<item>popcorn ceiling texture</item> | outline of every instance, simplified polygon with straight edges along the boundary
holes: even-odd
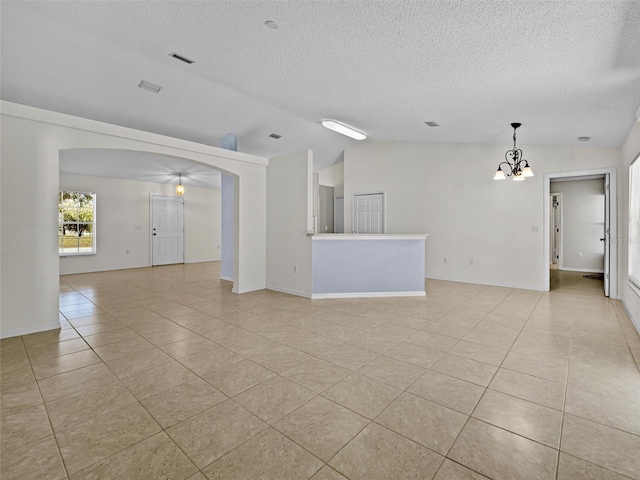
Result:
[[[316,168],[329,166],[352,141],[323,130],[318,121],[331,117],[366,133],[370,140],[381,141],[510,144],[510,122],[522,122],[519,144],[576,145],[578,136],[592,136],[589,146],[620,146],[634,121],[640,101],[640,3],[633,1],[433,1],[334,1],[297,2],[283,1],[147,2],[2,2],[2,98],[215,145],[228,131],[238,134],[239,150],[267,157],[308,147],[315,151]],[[156,97],[132,88],[142,79],[164,86]],[[175,51],[196,61],[190,67],[168,56]],[[426,120],[436,120],[442,127],[427,129]],[[263,25],[267,19],[278,23],[276,31]],[[277,142],[267,136],[273,132],[283,135]]]

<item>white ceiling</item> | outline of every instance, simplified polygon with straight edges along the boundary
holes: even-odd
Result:
[[[314,150],[316,171],[339,161],[343,149],[356,142],[322,127],[319,121],[330,117],[364,132],[373,141],[511,144],[511,122],[521,122],[518,144],[620,146],[633,123],[640,101],[640,3],[636,1],[451,1],[189,1],[121,2],[93,1],[39,2],[1,1],[1,93],[2,99],[214,145],[229,131],[238,134],[238,150],[267,157],[307,148]],[[163,86],[157,95],[136,88],[141,79]],[[193,59],[196,63],[189,66],[168,56],[172,51]],[[429,129],[423,121],[435,120],[442,126]],[[273,20],[280,28],[268,29],[263,22]],[[578,136],[592,137],[588,144],[577,143]],[[279,141],[268,137],[271,132],[283,135]]]
[[[185,187],[220,188],[221,184],[221,173],[215,169],[178,157],[133,151],[110,149],[71,149],[61,151],[59,169],[61,173],[100,176],[156,183],[178,184],[180,174],[182,174],[182,182]]]

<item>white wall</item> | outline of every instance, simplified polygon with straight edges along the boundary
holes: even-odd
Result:
[[[561,227],[562,254],[560,268],[566,270],[575,271],[604,272],[604,243],[599,239],[604,237],[604,179],[590,179],[573,181],[551,182],[550,187],[551,193],[562,193],[562,200],[560,205],[562,214]],[[581,257],[577,256],[580,251]]]
[[[372,142],[360,143],[345,151],[344,173],[345,189],[345,230],[350,231],[352,218],[352,197],[354,193],[385,192],[386,233],[429,233],[426,243],[426,277],[542,290],[544,275],[548,275],[548,260],[543,258],[544,245],[547,239],[543,238],[543,173],[584,170],[606,167],[620,167],[620,148],[557,147],[547,146],[521,146],[536,175],[523,182],[491,180],[509,145],[505,139],[505,146]]]
[[[266,288],[266,173],[267,159],[232,151],[25,106],[3,101],[1,125],[2,144],[1,205],[2,263],[0,296],[2,323],[0,327],[0,338],[46,330],[59,327],[58,314],[59,262],[57,240],[57,212],[59,180],[59,151],[72,148],[108,148],[141,151],[174,156],[202,163],[238,176],[235,214],[236,218],[234,292],[241,293]]]
[[[344,193],[344,162],[340,162],[319,172],[319,185],[334,187],[334,197],[342,197]]]
[[[312,292],[312,278],[311,237],[306,234],[313,229],[312,209],[313,201],[313,160],[311,151],[305,151],[269,159],[267,172],[267,288],[303,296],[310,297]]]
[[[149,206],[151,194],[175,196],[175,185],[163,184],[90,176],[62,174],[60,176],[60,189],[65,190],[95,192],[97,196],[96,255],[66,256],[60,257],[60,274],[78,273],[150,266],[150,210]],[[184,213],[185,237],[185,263],[220,260],[220,190],[191,187],[186,187]]]
[[[640,333],[640,295],[630,286],[628,276],[628,246],[629,234],[628,230],[629,214],[629,167],[631,163],[640,153],[640,123],[635,121],[622,148],[622,167],[620,172],[619,191],[621,195],[620,208],[621,213],[620,230],[620,235],[625,241],[620,250],[619,261],[619,271],[621,272],[620,291],[620,297],[635,326],[636,330]]]

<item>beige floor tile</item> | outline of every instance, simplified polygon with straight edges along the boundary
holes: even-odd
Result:
[[[351,371],[317,358],[313,358],[291,369],[284,372],[281,375],[316,393],[320,393],[330,387],[350,374]]]
[[[4,386],[0,389],[0,406],[2,411],[13,408],[33,406],[43,403],[38,386],[36,382],[32,382],[23,384]]]
[[[165,433],[161,432],[143,441],[97,463],[73,475],[72,480],[107,479],[107,478],[120,479],[153,480],[160,479],[185,479],[197,472],[196,468],[185,455]]]
[[[348,479],[330,467],[325,465],[309,480],[346,480]]]
[[[155,348],[151,343],[140,337],[116,343],[94,348],[94,351],[101,357],[103,361],[113,360],[113,359],[127,355],[137,354],[151,348]]]
[[[141,337],[138,333],[128,328],[123,328],[121,329],[113,330],[84,337],[84,340],[93,348],[110,345],[130,340],[140,339]]]
[[[35,377],[30,364],[25,353],[25,360],[20,359],[11,361],[15,365],[8,365],[3,359],[2,369],[0,375],[0,384],[3,388],[6,386],[18,385],[35,382]]]
[[[630,382],[624,382],[613,380],[605,375],[597,374],[593,372],[591,376],[585,377],[581,375],[572,375],[570,369],[570,379],[567,386],[565,412],[635,434],[640,436],[640,372],[629,377]]]
[[[105,362],[110,369],[121,379],[127,376],[137,374],[141,372],[164,364],[173,362],[172,358],[161,350],[157,348],[151,348],[135,354],[122,356]]]
[[[305,361],[310,359],[311,357],[307,354],[284,345],[279,346],[250,356],[251,360],[277,373],[281,373],[294,367]]]
[[[194,373],[176,361],[151,368],[135,374],[124,377],[122,381],[133,394],[140,400],[170,389],[188,381],[198,378]]]
[[[99,334],[103,334],[109,332],[111,332],[128,329],[128,327],[112,317],[111,319],[106,319],[100,323],[90,324],[85,326],[75,327],[76,331],[83,337],[87,337]]]
[[[246,359],[231,364],[216,370],[202,378],[225,394],[230,397],[234,396],[275,376],[275,373]]]
[[[560,383],[502,368],[500,367],[488,388],[558,410],[563,410],[565,385]]]
[[[505,332],[491,331],[479,325],[466,334],[463,338],[466,341],[477,343],[492,347],[504,349],[510,349],[517,336],[517,332]]]
[[[3,409],[0,415],[0,445],[3,449],[9,449],[13,450],[28,444],[42,439],[52,434],[51,428],[44,405],[38,405],[9,409]]]
[[[225,344],[227,348],[241,355],[246,357],[257,354],[269,349],[277,347],[278,343],[271,340],[265,337],[248,332],[247,331],[247,336],[238,340]]]
[[[443,457],[426,448],[379,425],[372,423],[367,427],[328,463],[345,476],[353,480],[380,480],[412,478],[420,478],[431,479],[443,461]]]
[[[160,428],[152,418],[139,404],[136,403],[103,415],[71,429],[64,430],[55,434],[68,473],[72,474],[87,467],[147,438],[159,432]]]
[[[460,340],[457,344],[448,351],[448,353],[454,355],[497,366],[501,364],[508,352],[507,350],[483,345],[477,343]]]
[[[516,352],[509,352],[502,365],[503,368],[561,383],[566,383],[568,365],[568,358],[563,357],[537,356],[524,355]]]
[[[282,377],[276,376],[234,397],[236,401],[267,423],[272,423],[276,421],[289,413],[315,396],[315,393],[301,386]]]
[[[479,386],[453,377],[429,370],[409,387],[407,391],[414,394],[467,415],[470,415],[486,389]]]
[[[199,472],[194,475],[188,478],[187,480],[207,480],[205,476],[201,473]]]
[[[630,477],[623,476],[616,473],[570,455],[561,452],[560,455],[557,480],[626,480]]]
[[[406,342],[418,345],[443,352],[446,352],[457,343],[460,339],[425,331],[420,331],[406,339]]]
[[[155,333],[143,335],[146,340],[157,346],[161,346],[196,336],[197,334],[185,328],[175,326],[175,327]]]
[[[207,467],[203,471],[210,480],[236,480],[254,478],[258,478],[262,480],[308,479],[323,466],[322,462],[271,428],[269,428]]]
[[[40,358],[32,360],[32,366],[35,376],[38,380],[56,375],[81,368],[101,363],[103,362],[91,349],[47,359]]]
[[[324,392],[323,396],[348,408],[368,418],[373,419],[397,397],[401,394],[401,390],[365,376],[355,373],[341,381]]]
[[[355,346],[377,353],[384,353],[402,341],[393,337],[389,337],[371,330],[370,332],[366,332],[349,340],[347,344]]]
[[[47,402],[85,390],[96,387],[118,384],[120,383],[113,373],[103,364],[94,365],[37,381],[43,398]]]
[[[36,347],[32,349],[28,349],[28,355],[32,361],[38,361],[78,352],[89,349],[89,345],[81,338],[76,338],[74,339],[58,342]]]
[[[168,434],[195,464],[198,468],[202,468],[219,458],[265,429],[268,425],[232,400],[227,400],[199,414],[168,429]]]
[[[380,356],[359,369],[357,373],[364,375],[400,389],[405,389],[425,372],[424,368],[413,365],[384,356]]]
[[[244,359],[241,356],[221,346],[214,345],[209,349],[193,355],[181,358],[178,361],[195,373],[200,376],[205,375],[217,369]]]
[[[485,393],[472,414],[473,417],[556,449],[559,445],[562,421],[562,412],[515,397],[488,389]]]
[[[448,459],[445,460],[433,480],[486,480],[486,477],[478,473],[463,466]]]
[[[562,435],[561,450],[569,454],[618,473],[636,479],[640,479],[640,457],[638,453],[640,449],[640,437],[584,419],[565,413]]]
[[[432,323],[431,323],[423,329],[426,332],[434,333],[454,338],[462,339],[466,335],[471,331],[472,327],[466,327],[466,326],[449,323],[446,318],[442,318]]]
[[[431,368],[431,370],[448,375],[485,387],[490,383],[498,367],[461,357],[446,354],[436,362]]]
[[[55,432],[75,427],[105,414],[132,404],[137,401],[124,385],[118,384],[109,384],[105,386],[99,386],[60,398],[46,404],[48,415]]]
[[[141,403],[160,425],[161,427],[165,429],[191,417],[227,399],[226,396],[200,378],[197,378],[166,390],[161,393],[143,399]]]
[[[3,449],[0,462],[2,466],[1,472],[3,480],[22,480],[26,479],[51,480],[60,480],[66,477],[66,473],[62,463],[57,445],[53,435],[51,435],[37,441],[13,450]]]
[[[357,347],[345,344],[343,344],[329,350],[320,354],[319,357],[347,369],[354,371],[358,369],[378,356],[376,353]]]
[[[403,342],[384,353],[386,356],[424,368],[430,368],[443,354],[443,352],[405,342]]]
[[[84,327],[90,325],[94,325],[105,322],[110,323],[116,318],[109,314],[99,314],[90,316],[71,319],[69,322],[73,327],[78,328]]]
[[[374,421],[396,432],[445,456],[451,446],[467,420],[468,416],[409,393],[403,393],[386,408]]]
[[[76,339],[80,337],[78,333],[73,329],[69,330],[54,329],[52,330],[26,335],[22,337],[25,347],[28,351],[32,351],[38,347],[54,343],[57,343],[73,339]]]
[[[316,397],[307,403],[278,421],[272,426],[322,460],[327,461],[331,458],[368,424],[369,420],[323,397]]]
[[[542,480],[555,478],[557,457],[557,451],[540,444],[475,419],[470,418],[449,452],[448,457],[490,478],[503,479]]]
[[[216,345],[216,344],[205,338],[198,336],[175,342],[161,346],[162,350],[175,359],[179,359],[199,353],[210,349]]]

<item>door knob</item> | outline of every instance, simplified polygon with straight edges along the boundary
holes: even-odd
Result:
[[[605,241],[606,239],[606,237],[602,237],[604,238],[600,238],[600,241]]]
[[[153,236],[156,236],[156,233],[154,231]]]

